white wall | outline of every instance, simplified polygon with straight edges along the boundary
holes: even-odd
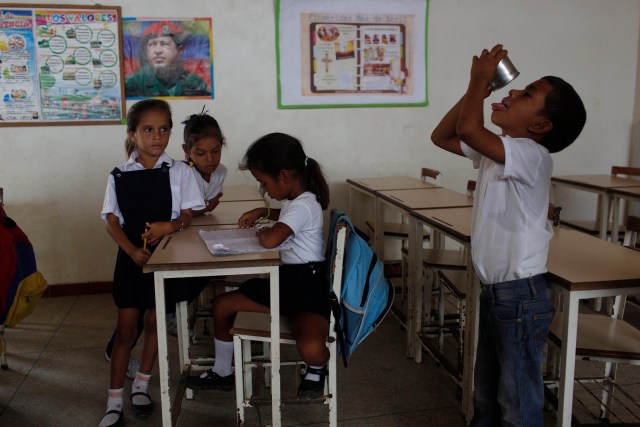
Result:
[[[230,169],[228,184],[248,183],[250,179],[234,168],[251,141],[270,131],[286,131],[301,138],[309,155],[323,164],[332,188],[332,206],[347,207],[345,178],[350,177],[400,174],[417,176],[422,165],[442,170],[444,186],[464,191],[466,181],[476,175],[468,162],[438,150],[427,140],[432,128],[465,90],[471,56],[502,41],[521,74],[512,87],[521,87],[543,75],[557,75],[571,82],[582,96],[588,111],[588,122],[582,135],[573,146],[555,156],[555,173],[609,173],[611,164],[628,165],[635,99],[640,15],[640,3],[635,0],[484,0],[431,0],[429,15],[428,46],[429,107],[416,108],[390,108],[277,110],[276,98],[275,29],[274,1],[260,0],[171,1],[163,0],[139,0],[122,3],[122,15],[155,18],[209,16],[213,18],[216,100],[206,102],[207,108],[220,122],[229,143],[222,160]],[[0,186],[5,188],[5,209],[18,221],[34,244],[40,268],[52,285],[111,280],[116,249],[99,216],[108,172],[123,159],[124,126],[0,128]],[[181,159],[181,120],[188,114],[202,110],[203,101],[173,101],[175,130],[168,154]],[[492,97],[505,97],[505,89]],[[92,5],[89,1],[70,2]]]

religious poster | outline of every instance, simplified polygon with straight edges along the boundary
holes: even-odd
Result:
[[[155,19],[127,18],[123,21],[125,92],[127,99],[155,98],[210,99],[214,98],[213,77],[213,58],[212,23],[210,18],[178,19]]]
[[[122,88],[120,9],[116,7],[105,8],[101,7],[24,5],[0,5],[0,125],[68,124],[112,124],[121,122],[124,108],[124,100]]]
[[[427,0],[355,0],[348,2],[333,0],[279,0],[277,5],[278,15],[278,102],[280,108],[351,107],[360,106],[422,106],[427,104],[426,59]]]

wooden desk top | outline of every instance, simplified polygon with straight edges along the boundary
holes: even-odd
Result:
[[[281,264],[279,252],[267,252],[228,256],[213,256],[208,249],[198,233],[199,229],[211,230],[217,227],[206,227],[190,226],[181,232],[177,232],[167,236],[162,240],[144,268],[144,272],[148,272],[172,270],[189,270],[203,268],[218,268],[252,266],[260,265],[269,266]]]
[[[245,212],[260,207],[264,207],[265,203],[263,199],[258,200],[242,201],[221,201],[217,207],[211,212],[193,218],[192,226],[225,225],[237,225],[239,217]]]
[[[473,199],[465,194],[448,189],[439,187],[428,189],[413,189],[399,190],[379,191],[378,196],[382,199],[402,208],[410,210],[421,209],[448,208],[457,207],[465,207],[473,205]]]
[[[555,182],[576,185],[591,189],[600,191],[620,187],[640,187],[640,180],[619,177],[612,175],[600,174],[602,175],[579,175],[557,176],[552,177],[550,181]]]
[[[616,194],[637,198],[640,197],[640,186],[636,187],[615,188],[611,190],[611,193]]]
[[[231,186],[223,186],[223,195],[220,200],[221,202],[238,201],[263,200],[263,197],[260,193],[259,187],[256,185],[235,185]]]
[[[579,231],[559,228],[554,228],[554,235],[550,242],[549,252],[547,261],[548,277],[551,281],[569,290],[608,289],[625,286],[636,286],[640,289],[640,252],[606,241]]]
[[[413,210],[410,214],[429,225],[439,229],[463,242],[470,242],[471,238],[471,229],[472,207],[459,207],[455,208],[433,209],[427,209]]]
[[[348,183],[357,187],[365,191],[372,192],[388,190],[427,188],[434,188],[438,187],[437,185],[425,182],[420,179],[404,176],[391,176],[389,177],[352,178],[347,179]]]

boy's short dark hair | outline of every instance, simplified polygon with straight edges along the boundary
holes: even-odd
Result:
[[[586,111],[583,103],[580,97],[572,86],[561,78],[553,76],[546,76],[541,79],[546,81],[552,86],[552,90],[546,95],[544,110],[544,114],[553,124],[553,129],[542,138],[541,144],[547,148],[552,154],[560,151],[572,144],[579,135],[583,128],[586,120]]]

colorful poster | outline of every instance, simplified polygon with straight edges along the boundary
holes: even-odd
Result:
[[[333,0],[278,0],[278,33],[277,42],[278,64],[278,103],[280,108],[352,107],[360,106],[427,106],[426,56],[427,0],[355,0],[348,2]]]
[[[0,26],[0,65],[1,69],[0,88],[2,99],[0,106],[1,124],[73,124],[118,123],[122,120],[124,101],[122,90],[122,78],[120,12],[117,8],[85,8],[73,6],[72,10],[63,7],[47,8],[36,4],[35,9],[11,8],[1,9]]]
[[[127,99],[137,99],[149,97],[163,98],[202,99],[214,99],[212,22],[210,18],[179,19],[163,20],[153,19],[128,18],[123,21],[125,91]]]
[[[0,94],[2,98],[0,105],[0,121],[31,121],[40,119],[41,112],[38,89],[38,74],[34,56],[33,17],[33,12],[29,10],[19,11],[13,11],[1,10],[0,27]]]

